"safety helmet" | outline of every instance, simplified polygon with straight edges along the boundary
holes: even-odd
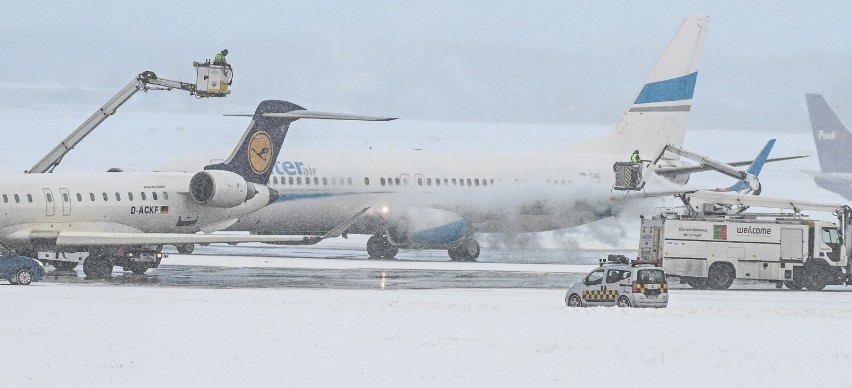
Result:
[[[227,49],[223,49],[222,52],[223,55],[228,55],[228,51]]]
[[[639,150],[634,150],[634,153],[639,153]]]

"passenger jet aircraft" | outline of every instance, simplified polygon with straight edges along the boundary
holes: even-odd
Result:
[[[269,242],[295,244],[310,244],[320,240],[314,237],[201,234],[195,233],[219,231],[232,225],[242,216],[260,209],[279,198],[279,192],[266,186],[290,123],[300,118],[359,120],[390,120],[382,118],[311,112],[291,103],[282,101],[264,101],[259,105],[247,130],[229,158],[223,163],[207,166],[204,171],[192,173],[168,172],[111,172],[91,174],[24,174],[0,176],[0,239],[9,246],[26,252],[49,251],[59,256],[66,252],[88,252],[83,271],[89,276],[102,277],[111,273],[114,263],[139,274],[159,264],[161,244],[173,245],[203,243]],[[60,268],[73,268],[78,262],[57,260],[51,263]],[[349,225],[344,222],[332,235],[339,233]]]
[[[260,211],[244,217],[228,229],[267,233],[320,234],[343,221],[358,209],[371,205],[371,211],[349,228],[348,232],[374,235],[367,241],[367,251],[371,257],[392,258],[400,248],[447,249],[452,260],[475,260],[479,254],[479,245],[473,237],[474,232],[534,232],[554,230],[588,223],[617,214],[627,202],[643,197],[634,193],[613,192],[615,162],[628,160],[634,149],[647,158],[657,158],[645,173],[658,172],[650,181],[686,183],[690,173],[703,169],[683,163],[677,155],[661,152],[666,144],[682,146],[691,108],[708,18],[700,16],[685,19],[615,129],[597,139],[568,147],[564,152],[435,152],[423,150],[397,151],[362,150],[356,151],[288,151],[285,158],[277,162],[269,184],[281,194],[274,203]]]

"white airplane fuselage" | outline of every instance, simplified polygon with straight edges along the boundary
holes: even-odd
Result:
[[[613,164],[617,161],[626,161],[629,156],[551,152],[441,152],[418,150],[392,151],[370,150],[356,151],[335,150],[286,150],[287,160],[280,160],[276,163],[269,186],[280,193],[278,200],[260,211],[243,217],[232,229],[269,233],[319,233],[336,225],[355,209],[371,205],[375,216],[386,219],[403,216],[410,209],[443,209],[459,215],[469,222],[473,232],[537,232],[569,227],[587,223],[616,214],[620,209],[612,199],[620,193],[612,191],[614,181]],[[350,232],[370,234],[383,232],[377,220],[369,217],[351,227]]]
[[[36,174],[0,175],[0,240],[14,247],[30,247],[32,232],[57,232],[61,231],[123,233],[147,232],[170,233],[195,233],[207,228],[216,229],[216,224],[231,219],[235,219],[248,211],[262,207],[269,199],[267,195],[258,195],[241,205],[228,208],[219,208],[201,205],[188,196],[190,180],[194,174],[186,173],[158,173],[117,172],[94,174]]]

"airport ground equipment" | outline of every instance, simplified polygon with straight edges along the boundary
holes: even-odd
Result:
[[[192,95],[198,98],[217,97],[226,97],[230,92],[230,86],[233,75],[233,71],[230,65],[215,65],[208,61],[203,63],[194,61],[193,65],[196,70],[196,83],[187,83],[159,77],[153,72],[149,71],[142,72],[103,105],[66,138],[27,171],[27,173],[49,173],[60,163],[63,157],[90,133],[100,125],[135,94],[139,91],[158,90],[170,90],[175,89],[187,91]]]
[[[749,279],[775,282],[778,287],[783,284],[792,289],[822,290],[827,284],[852,284],[852,264],[849,259],[851,208],[843,204],[830,204],[727,193],[701,191],[682,195],[687,207],[675,211],[667,211],[650,218],[643,218],[641,224],[639,259],[659,262],[669,276],[676,276],[694,288],[727,289],[735,279]],[[728,206],[774,209],[783,209],[785,213],[766,213],[754,212],[731,214],[726,210]],[[836,223],[814,219],[802,214],[802,210],[833,213],[837,218]]]
[[[748,184],[750,191],[760,192],[760,184],[757,177],[745,171],[740,170],[730,164],[723,162],[695,153],[674,145],[668,144],[661,151],[653,161],[627,162],[618,162],[613,165],[613,169],[615,174],[615,184],[612,189],[623,191],[627,190],[634,191],[638,191],[643,189],[647,175],[644,171],[656,165],[667,151],[696,162],[701,166],[721,173],[739,180],[745,181]]]
[[[565,304],[570,307],[597,306],[639,307],[666,307],[668,302],[668,285],[665,272],[662,268],[651,263],[637,260],[629,261],[624,255],[609,255],[608,260],[601,260],[600,267],[592,271],[581,281],[573,284],[565,294]]]

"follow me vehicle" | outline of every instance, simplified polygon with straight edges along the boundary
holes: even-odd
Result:
[[[600,267],[589,273],[583,280],[572,285],[567,292],[565,298],[566,305],[572,307],[595,306],[643,307],[666,307],[668,302],[667,282],[663,269],[655,265],[637,261],[629,262],[626,257],[619,255],[610,255],[608,261],[602,262]]]
[[[20,256],[0,242],[0,278],[8,280],[11,284],[28,285],[32,282],[41,280],[45,273],[44,265],[39,261],[25,256]]]

